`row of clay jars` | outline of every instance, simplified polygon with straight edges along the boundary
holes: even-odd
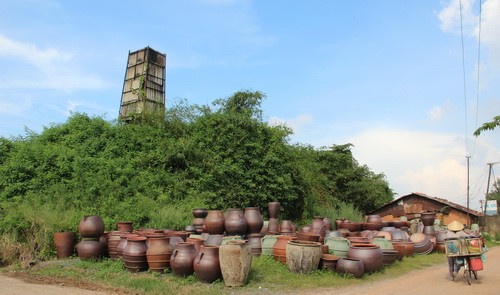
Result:
[[[249,207],[244,210],[233,208],[227,210],[227,216],[226,218],[221,210],[209,210],[204,222],[205,231],[210,234],[223,234],[225,230],[227,235],[243,235],[247,234],[260,233],[263,223],[262,215],[257,207]]]

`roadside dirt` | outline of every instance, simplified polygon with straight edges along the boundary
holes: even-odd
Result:
[[[412,272],[397,278],[388,279],[377,282],[341,288],[322,288],[312,289],[305,292],[292,292],[296,294],[324,295],[329,294],[361,294],[365,295],[374,294],[378,295],[387,294],[404,295],[423,294],[450,294],[454,295],[467,294],[477,294],[486,295],[493,294],[500,295],[500,247],[495,247],[486,253],[487,260],[482,271],[478,271],[478,280],[473,279],[469,286],[461,274],[455,282],[447,280],[448,268],[446,261],[437,266]],[[9,276],[0,274],[0,294],[11,295],[40,294],[67,295],[65,294],[83,295],[125,294],[120,290],[106,289],[95,285],[83,284],[75,280],[56,278],[41,278],[24,273],[10,273]]]

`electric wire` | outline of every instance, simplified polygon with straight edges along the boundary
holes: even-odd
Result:
[[[482,15],[482,0],[479,0],[479,6],[478,27],[478,38],[477,59],[477,70],[476,91],[476,103],[475,122],[475,126],[474,130],[477,130],[478,126],[478,117],[479,103],[480,81],[480,72],[481,64],[480,66],[481,54],[481,37]],[[475,154],[476,142],[477,137],[474,137],[473,150],[472,155],[474,155]]]
[[[462,63],[463,85],[464,106],[465,126],[465,150],[466,158],[468,155],[468,139],[467,108],[467,101],[466,88],[465,59],[464,39],[463,28],[463,23],[462,6],[462,2],[463,1],[459,0],[460,20],[461,43],[462,55]]]

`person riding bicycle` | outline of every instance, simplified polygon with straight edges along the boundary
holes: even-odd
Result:
[[[467,237],[467,234],[463,231],[464,227],[464,225],[455,219],[454,221],[453,221],[447,225],[447,229],[448,229],[445,235],[445,240],[447,240],[458,239]],[[458,258],[454,257],[448,257],[449,275],[449,280],[453,280],[454,276],[458,273],[461,267],[461,264]]]

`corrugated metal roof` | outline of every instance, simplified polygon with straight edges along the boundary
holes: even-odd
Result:
[[[485,215],[481,212],[472,209],[468,209],[465,207],[452,202],[445,199],[434,197],[429,196],[423,193],[417,192],[413,192],[413,193],[406,195],[400,197],[392,201],[387,203],[376,209],[368,213],[372,213],[381,209],[394,203],[396,203],[405,198],[412,196],[418,196],[430,200],[441,203],[448,206],[472,215],[477,216],[481,216]]]

